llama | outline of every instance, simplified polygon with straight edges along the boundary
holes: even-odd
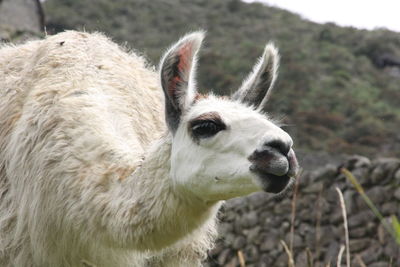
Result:
[[[273,45],[267,45],[262,56],[240,88],[230,97],[197,94],[195,79],[197,54],[203,39],[204,32],[197,32],[186,35],[170,48],[163,57],[158,71],[148,65],[142,57],[124,50],[101,34],[68,31],[47,38],[17,46],[3,46],[0,50],[0,266],[34,267],[59,266],[200,266],[216,235],[216,214],[223,200],[246,195],[258,191],[278,193],[286,189],[296,175],[298,164],[293,150],[291,137],[273,122],[262,112],[276,77],[278,54]]]

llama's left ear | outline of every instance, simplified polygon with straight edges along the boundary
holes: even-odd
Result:
[[[232,99],[239,100],[243,102],[255,106],[259,110],[263,109],[268,98],[277,76],[277,71],[279,64],[279,56],[278,51],[273,44],[270,43],[266,45],[263,55],[255,66],[254,66],[252,71],[249,75],[244,81],[240,89],[233,94]]]
[[[189,34],[185,36],[170,48],[163,57],[160,64],[160,69],[161,83],[165,96],[166,121],[169,129],[173,133],[175,133],[179,125],[180,119],[184,111],[192,102],[196,93],[194,76],[195,74],[197,57],[197,53],[204,37],[204,32],[199,31]]]

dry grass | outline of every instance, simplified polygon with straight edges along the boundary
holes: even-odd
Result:
[[[357,262],[360,266],[361,267],[367,267],[365,263],[363,261],[360,255],[357,254],[355,257],[355,258]]]
[[[237,252],[239,261],[240,267],[246,267],[244,256],[241,250],[237,250],[239,251]]]
[[[313,267],[313,258],[312,253],[309,248],[306,248],[307,262],[307,267]]]
[[[350,254],[349,239],[349,235],[347,219],[347,215],[345,203],[343,195],[341,191],[337,186],[336,188],[335,188],[339,196],[340,204],[342,212],[343,219],[345,232],[345,236],[346,252],[346,266],[349,267],[350,267]],[[340,267],[340,265],[336,265],[339,267]]]
[[[337,260],[337,265],[335,266],[339,267],[341,266],[342,256],[345,249],[345,246],[343,245],[341,245],[338,255]]]
[[[285,251],[288,256],[288,267],[295,267],[295,263],[293,258],[293,254],[292,253],[285,242],[282,240],[280,241]]]

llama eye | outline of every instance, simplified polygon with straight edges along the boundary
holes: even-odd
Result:
[[[193,135],[196,138],[205,138],[210,137],[214,135],[220,131],[224,129],[223,125],[217,124],[216,122],[212,121],[200,121],[202,122],[194,123],[191,128]]]

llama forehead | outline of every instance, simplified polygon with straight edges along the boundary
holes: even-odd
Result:
[[[228,99],[211,95],[195,102],[186,115],[186,119],[189,121],[206,116],[206,117],[212,115],[217,116],[228,125],[234,123],[246,120],[256,121],[260,123],[266,123],[268,120],[267,116],[255,110],[251,107],[245,105],[237,101],[232,101]]]

